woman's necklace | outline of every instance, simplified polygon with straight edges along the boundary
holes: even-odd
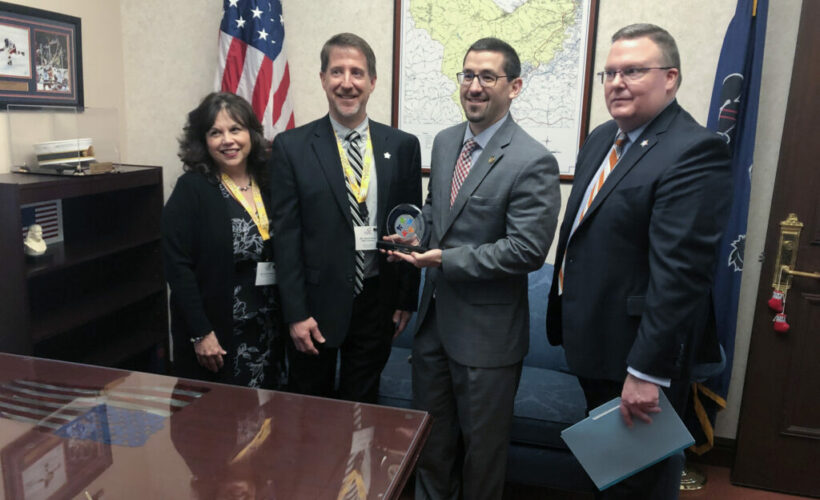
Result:
[[[237,182],[232,177],[228,176],[231,180],[236,186],[239,191],[244,193],[250,190],[253,184],[253,180],[249,175],[247,178],[247,185],[241,185]]]

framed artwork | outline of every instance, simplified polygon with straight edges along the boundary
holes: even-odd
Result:
[[[433,139],[440,130],[464,120],[459,94],[460,88],[456,75],[462,68],[463,57],[472,43],[483,37],[498,37],[515,48],[521,61],[522,92],[512,103],[511,114],[519,125],[554,154],[558,162],[562,180],[572,180],[579,146],[588,132],[589,110],[598,0],[395,0],[392,125],[417,136],[421,145],[423,170],[428,173]]]
[[[81,39],[81,22],[79,18],[4,2],[0,2],[0,109],[7,109],[8,104],[47,105],[69,106],[82,109],[84,104],[82,70]]]

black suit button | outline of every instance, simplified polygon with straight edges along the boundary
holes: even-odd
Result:
[[[574,260],[574,258],[569,258],[568,261],[570,263],[574,263],[575,258]]]

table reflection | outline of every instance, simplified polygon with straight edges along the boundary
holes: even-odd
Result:
[[[414,464],[430,426],[429,415],[419,412],[266,391],[0,354],[0,437],[5,499],[86,498],[172,498],[249,500],[282,499],[397,498]]]

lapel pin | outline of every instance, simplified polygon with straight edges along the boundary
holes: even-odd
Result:
[[[384,158],[386,159],[390,159],[391,158],[391,154],[389,152],[385,152],[384,154]]]
[[[643,140],[640,144],[641,147],[646,147],[648,144],[648,140],[644,139],[646,140]]]
[[[491,156],[488,161],[489,164],[492,164],[495,160],[495,156]]]

